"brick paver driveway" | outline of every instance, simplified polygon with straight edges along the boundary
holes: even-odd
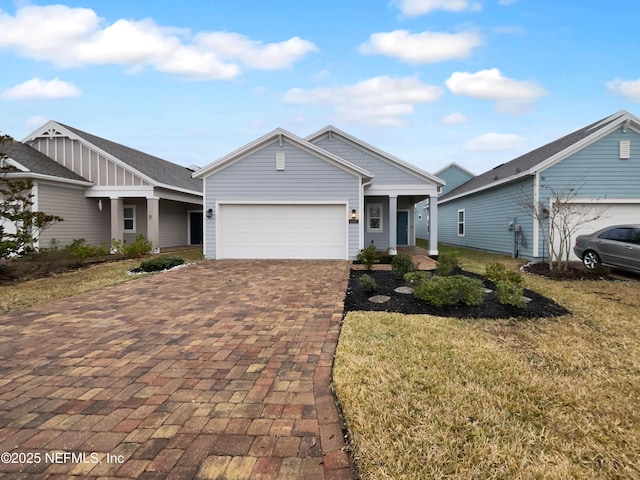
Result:
[[[317,261],[216,261],[164,273],[0,317],[0,452],[12,452],[3,456],[0,471],[7,478],[133,478],[346,479],[352,476],[335,404],[328,385],[339,329],[349,267],[347,262]]]

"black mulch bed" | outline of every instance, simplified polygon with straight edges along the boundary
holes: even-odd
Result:
[[[607,267],[601,267],[593,271],[589,271],[581,267],[570,265],[566,271],[560,270],[550,270],[548,263],[544,263],[530,263],[523,266],[522,269],[528,273],[545,277],[554,280],[600,280],[611,281],[615,279],[611,276],[611,270]]]
[[[348,287],[344,302],[345,312],[352,311],[383,311],[410,314],[429,314],[439,316],[461,318],[484,318],[495,319],[516,317],[521,318],[543,318],[560,316],[570,313],[569,311],[552,300],[530,290],[524,290],[524,295],[532,300],[523,308],[519,308],[500,304],[495,293],[495,286],[490,282],[486,281],[482,276],[460,270],[454,273],[483,280],[485,287],[494,291],[486,295],[484,303],[478,306],[468,306],[463,304],[439,307],[433,305],[410,294],[401,294],[394,292],[395,288],[407,285],[403,279],[398,279],[392,271],[372,271],[352,270]],[[360,277],[366,273],[373,277],[377,285],[376,293],[364,292],[360,284]],[[384,295],[392,297],[389,302],[382,304],[373,303],[368,300],[372,295]]]

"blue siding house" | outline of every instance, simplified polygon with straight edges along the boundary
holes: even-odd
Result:
[[[609,225],[640,222],[640,119],[625,111],[620,111],[482,174],[449,191],[439,198],[439,240],[443,243],[509,254],[537,261],[548,259],[541,231],[532,213],[522,206],[524,197],[540,209],[552,209],[552,192],[571,191],[570,199],[578,211],[599,210],[603,214],[598,220],[580,225],[575,235],[592,232]]]
[[[433,174],[447,183],[441,190],[441,196],[468,181],[476,175],[454,162],[453,162]],[[414,214],[416,229],[416,237],[422,239],[429,240],[429,200],[427,199],[417,203]]]
[[[275,130],[195,172],[193,176],[204,180],[205,211],[204,252],[206,258],[315,259],[355,259],[360,249],[372,244],[379,250],[397,251],[397,246],[415,245],[415,229],[412,214],[416,203],[427,198],[437,198],[444,181],[332,126],[329,126],[303,139],[283,129]],[[435,239],[429,254],[437,255],[437,225],[432,225],[432,233]],[[438,208],[435,200],[432,204],[433,216]]]

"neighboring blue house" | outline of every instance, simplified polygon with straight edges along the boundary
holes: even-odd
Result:
[[[373,243],[378,250],[396,251],[398,245],[415,245],[415,231],[412,212],[416,203],[427,198],[437,198],[444,181],[329,125],[304,139],[278,128],[194,173],[193,177],[204,180],[205,239],[204,252],[206,258],[244,258],[355,259],[359,250]],[[429,253],[437,256],[437,223],[432,226],[431,236],[435,239]],[[434,200],[431,214],[436,215],[438,203]]]
[[[523,194],[541,208],[551,208],[550,191],[558,192],[573,186],[572,199],[578,209],[601,208],[606,212],[600,220],[583,225],[576,234],[591,232],[608,225],[640,222],[640,119],[625,111],[620,111],[482,174],[441,196],[439,202],[439,240],[444,243],[521,256],[538,261],[548,258],[540,230],[531,213],[521,207]]]
[[[453,162],[433,174],[445,181],[446,185],[442,189],[440,195],[441,196],[471,179],[476,175],[454,162]],[[416,237],[420,239],[429,240],[429,199],[425,199],[417,204],[414,213],[416,229]]]

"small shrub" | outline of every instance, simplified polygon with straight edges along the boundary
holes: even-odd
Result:
[[[376,248],[374,244],[372,244],[367,247],[359,252],[357,256],[358,261],[367,266],[367,270],[371,270],[373,265],[376,260]]]
[[[406,254],[399,254],[392,258],[392,270],[398,278],[403,278],[406,273],[412,272],[416,269],[411,256]]]
[[[435,274],[439,276],[447,276],[452,274],[459,265],[459,256],[458,252],[446,252],[439,255],[438,258],[437,265],[435,270]]]
[[[485,271],[485,278],[490,281],[496,284],[500,281],[506,279],[507,270],[504,264],[496,262],[497,263],[492,263],[487,265]]]
[[[377,285],[375,281],[371,276],[367,274],[363,274],[360,278],[360,284],[364,291],[367,292],[372,293],[370,292],[375,292],[377,288]]]
[[[152,245],[150,241],[148,241],[144,235],[138,235],[132,243],[122,245],[122,252],[126,257],[134,258],[142,256],[150,253],[152,249]]]
[[[185,263],[183,259],[176,257],[156,257],[148,260],[142,261],[139,267],[133,270],[135,272],[155,272],[169,269],[174,267]]]
[[[437,277],[433,277],[429,280],[419,285],[414,292],[415,296],[430,303],[437,306],[452,305],[459,303],[463,303],[467,305],[479,305],[483,302],[485,294],[483,283],[479,280],[460,275],[455,276]]]
[[[73,258],[83,260],[88,258],[97,256],[98,247],[86,243],[85,238],[80,238],[78,239],[74,239],[71,244],[70,244],[65,247]]]
[[[523,297],[523,288],[521,283],[514,282],[507,280],[501,280],[496,283],[496,294],[501,304],[506,305],[511,305],[520,308],[526,307],[526,302]]]
[[[427,281],[431,277],[430,273],[422,271],[413,271],[405,274],[404,279],[407,283],[414,287],[423,283]]]

